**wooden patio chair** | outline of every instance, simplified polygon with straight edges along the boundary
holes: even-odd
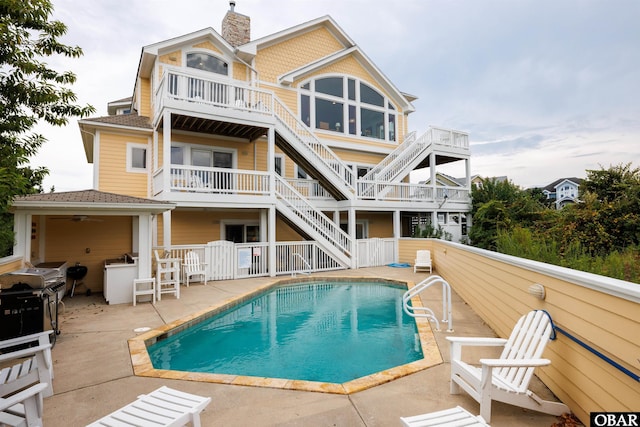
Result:
[[[200,276],[202,281],[206,285],[207,281],[206,274],[206,263],[201,263],[199,256],[196,252],[190,251],[185,254],[183,266],[183,273],[185,282],[187,287],[189,287],[190,279],[194,277]]]
[[[490,427],[481,416],[476,416],[459,406],[457,407],[410,417],[400,417],[401,422],[404,427],[434,427],[439,426],[462,427]]]
[[[190,423],[195,427],[201,427],[200,414],[211,401],[211,397],[203,397],[179,391],[164,386],[148,394],[139,396],[137,400],[88,425],[87,427],[94,427],[120,425],[152,426],[183,426]]]
[[[432,273],[432,262],[430,252],[429,250],[418,250],[416,253],[416,258],[414,264],[414,273],[415,273],[421,270],[428,270],[429,273]]]
[[[533,410],[558,416],[571,411],[563,403],[544,400],[529,390],[529,384],[534,372],[535,367],[549,365],[551,360],[540,358],[553,332],[552,324],[547,313],[537,309],[521,317],[518,321],[508,339],[495,338],[447,337],[451,346],[451,394],[458,394],[461,387],[480,404],[480,415],[488,424],[491,420],[491,401],[493,400]],[[481,368],[461,361],[462,346],[504,346],[502,353],[498,359],[480,359]]]

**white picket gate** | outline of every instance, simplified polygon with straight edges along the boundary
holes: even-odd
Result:
[[[235,244],[232,242],[224,240],[219,240],[207,243],[205,250],[207,261],[208,276],[209,280],[229,280],[234,279],[234,260]]]

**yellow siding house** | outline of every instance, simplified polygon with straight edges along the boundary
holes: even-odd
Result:
[[[221,34],[211,27],[143,47],[131,97],[111,102],[108,116],[79,120],[87,159],[94,164],[94,190],[175,203],[175,207],[153,219],[153,245],[168,250],[220,241],[250,245],[254,260],[246,274],[278,274],[298,268],[318,270],[364,266],[357,256],[357,246],[373,239],[393,239],[415,235],[418,229],[445,216],[457,219],[448,229],[455,241],[465,238],[470,184],[468,134],[436,127],[408,133],[408,122],[415,98],[394,86],[329,15],[251,41],[250,18],[235,11],[233,5],[223,20]],[[409,183],[410,172],[425,168],[435,178],[438,165],[462,161],[467,176],[450,188],[434,178],[428,184]],[[292,268],[294,257],[302,264]]]

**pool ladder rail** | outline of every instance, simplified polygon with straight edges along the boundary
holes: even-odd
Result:
[[[446,332],[453,332],[452,304],[451,303],[451,289],[449,284],[441,277],[437,275],[432,275],[405,292],[402,299],[404,313],[415,318],[420,316],[436,323],[436,331],[440,331],[440,324],[434,312],[430,308],[421,306],[415,307],[409,304],[412,298],[418,295],[425,290],[433,285],[442,284],[442,289],[443,317],[442,322],[448,324],[448,328]]]

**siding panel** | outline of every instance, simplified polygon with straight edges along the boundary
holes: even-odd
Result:
[[[98,190],[102,191],[139,197],[148,197],[148,173],[143,173],[127,172],[126,163],[127,147],[127,143],[146,144],[150,150],[151,146],[148,142],[148,138],[135,136],[101,132],[100,135],[100,146],[99,177]]]

